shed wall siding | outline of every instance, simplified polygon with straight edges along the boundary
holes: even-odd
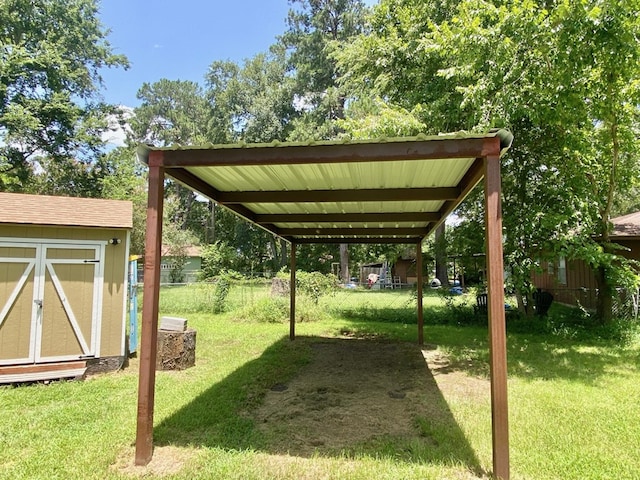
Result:
[[[69,240],[89,240],[106,242],[111,238],[119,238],[122,243],[115,245],[106,244],[105,249],[104,282],[102,301],[102,309],[99,353],[101,357],[123,355],[123,306],[126,299],[126,287],[125,282],[127,231],[120,229],[102,229],[88,228],[54,227],[32,225],[0,225],[0,237],[8,237],[18,239],[27,239],[37,242],[44,242],[48,239]],[[31,311],[31,297],[26,304],[24,299],[20,307]],[[55,335],[66,337],[69,332],[61,331]],[[66,341],[62,338],[52,338],[46,341]],[[52,295],[56,292],[46,292]]]

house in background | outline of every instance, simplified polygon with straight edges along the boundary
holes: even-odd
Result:
[[[379,288],[400,288],[414,285],[417,281],[416,264],[416,259],[409,254],[403,254],[397,258],[394,264],[390,266],[389,262],[379,262],[360,265],[359,281],[361,285],[368,285],[369,274],[377,275]]]
[[[532,282],[535,287],[554,295],[554,300],[563,303],[592,309],[596,308],[597,296],[597,286],[593,270],[587,263],[581,260],[571,260],[561,257],[553,261],[541,261],[542,272],[535,272],[532,276]],[[612,219],[613,229],[610,237],[611,241],[623,247],[618,251],[618,255],[635,260],[640,260],[640,211]]]
[[[185,255],[184,259],[179,259],[171,255],[169,247],[163,244],[162,249],[160,282],[164,284],[175,283],[192,283],[197,281],[202,267],[202,247],[195,245],[188,246],[185,250]],[[180,269],[180,264],[183,260],[185,262]]]

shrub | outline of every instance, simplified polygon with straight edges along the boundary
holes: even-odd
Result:
[[[266,297],[249,304],[237,312],[237,318],[242,320],[272,323],[286,322],[289,318],[289,308],[288,299],[281,297]]]
[[[289,321],[289,299],[285,297],[267,297],[259,299],[239,310],[236,315],[240,320],[270,323],[284,323]],[[322,320],[328,317],[327,311],[309,299],[299,299],[296,303],[296,322],[306,322]]]
[[[205,280],[214,278],[232,267],[236,256],[234,249],[229,245],[223,242],[218,241],[203,248],[202,255],[202,266],[200,274],[200,279]]]
[[[332,274],[325,274],[318,272],[310,272],[298,271],[296,274],[296,287],[300,293],[307,296],[317,305],[322,296],[333,294],[337,290],[338,280],[336,276]]]
[[[212,298],[212,309],[213,313],[221,313],[225,310],[227,297],[230,289],[230,282],[226,275],[220,275],[214,285],[214,288]]]

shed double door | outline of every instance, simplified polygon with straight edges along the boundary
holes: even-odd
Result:
[[[12,241],[0,240],[0,365],[49,362],[90,358],[98,355],[102,294],[104,255],[104,244],[100,242],[84,242],[80,243],[53,241],[40,243]]]

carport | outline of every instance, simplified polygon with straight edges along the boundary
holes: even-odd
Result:
[[[153,422],[163,200],[165,175],[170,177],[288,242],[291,247],[291,287],[290,339],[295,339],[295,290],[296,246],[307,243],[399,243],[415,245],[418,259],[418,343],[424,343],[423,325],[421,245],[484,177],[490,357],[493,453],[493,473],[498,478],[509,479],[509,456],[506,346],[503,279],[502,236],[500,188],[500,156],[510,145],[513,137],[507,130],[494,130],[482,135],[464,133],[371,141],[218,145],[206,147],[139,148],[138,157],[149,166],[149,178],[144,287],[135,464],[145,465],[151,460],[153,451]]]

